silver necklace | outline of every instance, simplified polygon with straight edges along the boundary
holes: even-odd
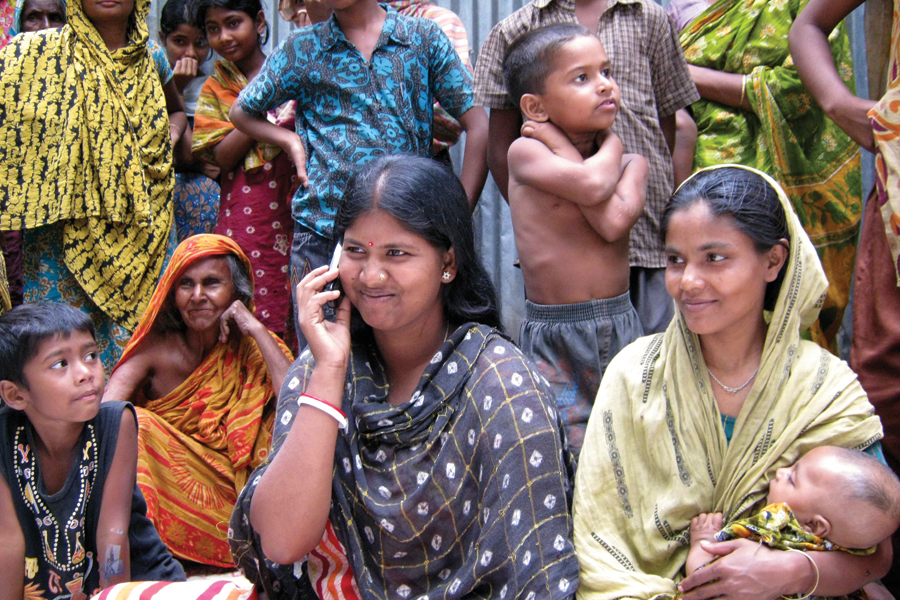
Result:
[[[742,390],[748,386],[754,379],[757,375],[759,371],[760,367],[759,366],[756,370],[744,384],[737,387],[731,387],[726,385],[716,377],[712,371],[708,369],[708,372],[712,379],[727,392],[734,394]]]

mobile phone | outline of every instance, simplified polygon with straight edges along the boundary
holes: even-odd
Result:
[[[342,252],[342,240],[337,242],[333,255],[330,262],[328,272],[330,272],[338,269],[339,264]],[[332,281],[326,284],[325,291],[331,291],[336,290],[342,293],[340,278],[339,276]],[[327,305],[333,310],[336,310],[340,303],[343,295],[343,293],[335,299],[327,301]]]

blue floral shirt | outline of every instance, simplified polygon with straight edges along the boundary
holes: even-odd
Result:
[[[432,21],[399,15],[393,8],[387,8],[388,15],[370,61],[366,60],[343,33],[334,17],[311,27],[296,30],[268,57],[260,72],[240,94],[238,104],[247,113],[260,116],[290,100],[297,100],[296,130],[302,138],[307,154],[308,188],[299,188],[292,199],[293,219],[322,236],[330,237],[335,217],[350,179],[361,166],[386,154],[431,155],[434,98],[456,119],[473,107],[472,77],[443,31]]]

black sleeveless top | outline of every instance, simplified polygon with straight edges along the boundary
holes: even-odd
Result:
[[[130,404],[123,402],[103,402],[96,417],[85,423],[78,445],[78,451],[62,488],[55,494],[47,494],[34,448],[34,431],[25,413],[5,406],[0,407],[0,471],[10,490],[25,540],[25,579],[26,597],[29,592],[57,599],[77,599],[92,595],[99,589],[99,562],[96,539],[104,484],[114,457],[123,410],[135,411]],[[146,502],[135,483],[129,532],[131,580],[183,581],[185,577],[180,564],[172,558],[146,514]]]

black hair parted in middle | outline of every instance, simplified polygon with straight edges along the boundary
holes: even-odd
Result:
[[[500,314],[493,285],[475,251],[473,224],[465,190],[456,175],[447,167],[432,159],[407,155],[389,155],[374,161],[357,174],[346,193],[335,223],[335,239],[341,239],[347,228],[363,215],[376,210],[382,210],[398,220],[403,227],[424,239],[440,252],[454,248],[457,272],[452,282],[442,285],[442,300],[444,313],[451,325],[457,327],[466,322],[476,322],[501,329]]]
[[[206,20],[207,11],[212,8],[222,8],[226,10],[239,11],[246,13],[250,18],[255,20],[258,14],[263,10],[262,5],[260,0],[187,0],[186,12],[189,23],[201,30],[205,32]],[[260,45],[265,44],[268,38],[268,23],[266,23],[266,31],[264,39],[260,39]]]
[[[561,47],[574,39],[581,37],[594,37],[593,33],[585,27],[576,23],[558,23],[530,30],[519,37],[508,48],[503,64],[504,83],[514,104],[518,107],[523,94],[543,94],[545,81],[555,68],[556,56]]]

